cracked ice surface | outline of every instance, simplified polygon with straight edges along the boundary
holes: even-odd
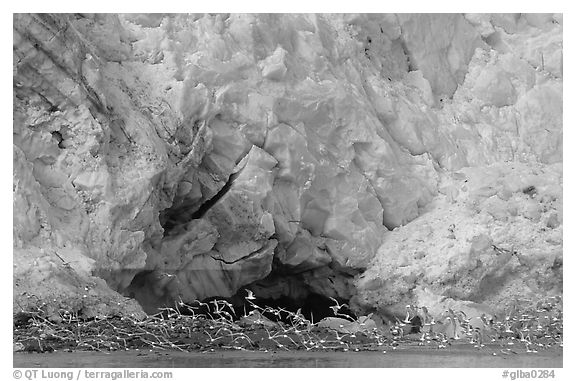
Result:
[[[385,308],[417,298],[425,287],[429,300],[452,299],[495,303],[512,288],[538,293],[523,276],[512,275],[494,289],[485,289],[480,282],[467,283],[468,292],[455,293],[446,286],[428,279],[451,257],[465,254],[453,251],[433,251],[432,261],[391,250],[392,240],[437,215],[440,222],[432,227],[444,233],[454,202],[485,217],[462,219],[462,224],[480,226],[491,241],[524,247],[527,235],[539,240],[543,223],[555,232],[537,252],[556,259],[561,238],[562,86],[562,15],[262,15],[14,15],[14,229],[16,290],[37,292],[38,271],[31,271],[35,259],[51,264],[39,273],[46,278],[61,262],[58,256],[66,252],[80,282],[94,282],[95,295],[115,295],[90,274],[105,278],[110,287],[153,307],[179,297],[190,299],[232,295],[241,287],[271,276],[278,286],[262,290],[272,296],[288,292],[290,279],[274,278],[278,266],[287,277],[298,275],[310,289],[332,296],[357,297],[358,305],[369,304]],[[486,196],[479,184],[461,190],[461,172],[482,183],[500,163],[520,163],[500,166],[499,182],[533,170],[554,173],[553,177],[537,177],[522,186],[534,186],[540,196],[555,192],[545,212],[532,200],[516,199],[523,191],[517,185]],[[58,272],[49,281],[47,295],[66,289],[75,294],[75,283]],[[523,219],[518,232],[493,230],[502,218]],[[395,281],[398,257],[412,263],[405,282]],[[544,276],[545,294],[562,282],[553,270]],[[447,264],[458,274],[469,262],[455,259]],[[348,279],[341,274],[368,269],[362,278]],[[503,216],[499,208],[510,210],[510,200],[515,200],[516,212]],[[477,271],[479,277],[494,276],[493,270]],[[536,260],[530,272],[548,262]],[[431,235],[433,248],[442,243]]]

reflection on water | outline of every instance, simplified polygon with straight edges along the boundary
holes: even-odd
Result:
[[[513,355],[492,355],[500,350],[485,348],[481,351],[465,348],[453,348],[449,350],[431,350],[410,348],[404,350],[381,352],[348,353],[340,352],[335,353],[315,352],[285,352],[269,353],[240,351],[236,352],[188,353],[165,351],[143,352],[117,352],[109,354],[103,353],[85,352],[41,354],[29,354],[19,353],[14,355],[14,367],[67,367],[90,368],[97,367],[144,368],[148,367],[161,368],[254,367],[270,368],[275,367],[285,368],[332,367],[347,367],[362,368],[373,367],[414,368],[423,367],[454,368],[461,367],[472,368],[495,367],[501,368],[505,367],[558,368],[563,366],[561,350],[552,350],[536,353],[520,353]]]

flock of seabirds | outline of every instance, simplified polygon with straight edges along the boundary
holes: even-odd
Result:
[[[177,305],[196,317],[195,311],[200,307],[202,312],[198,316],[208,317],[211,322],[224,325],[206,327],[213,330],[212,334],[206,329],[211,344],[227,335],[248,342],[252,347],[257,346],[246,330],[241,333],[231,328],[238,322],[244,326],[250,325],[262,327],[267,335],[267,339],[275,344],[278,349],[287,349],[292,345],[297,349],[340,349],[344,351],[366,349],[370,347],[388,345],[393,349],[399,348],[400,344],[416,344],[420,346],[431,346],[439,349],[446,348],[456,342],[468,343],[479,349],[483,348],[488,344],[499,346],[501,354],[517,353],[518,346],[523,347],[527,353],[537,353],[539,349],[544,349],[556,346],[562,347],[563,320],[560,296],[550,297],[538,302],[530,308],[520,311],[517,307],[513,307],[500,319],[494,315],[467,316],[465,312],[448,309],[436,319],[425,306],[406,305],[406,314],[403,319],[397,317],[377,327],[371,318],[373,314],[357,319],[344,311],[349,311],[349,306],[331,297],[333,318],[323,319],[328,322],[322,325],[309,320],[303,315],[301,308],[294,312],[281,307],[260,306],[253,292],[246,289],[245,299],[250,307],[249,313],[244,305],[244,314],[238,319],[233,305],[226,300],[216,299],[206,303],[196,301],[193,306],[180,301]],[[318,335],[313,339],[313,333],[320,327],[326,328],[332,334],[323,339]],[[359,336],[369,340],[356,340],[356,346],[352,345]],[[165,309],[180,314],[180,309]],[[247,349],[240,346],[233,349]],[[294,340],[295,336],[299,338],[299,342]]]
[[[494,315],[467,316],[465,312],[448,309],[439,316],[433,316],[425,306],[407,305],[405,315],[380,323],[374,314],[357,317],[350,311],[349,306],[333,298],[329,307],[333,315],[315,322],[312,315],[309,320],[299,308],[295,311],[287,306],[269,307],[264,299],[258,299],[251,290],[245,290],[245,304],[235,306],[224,298],[186,303],[181,300],[175,302],[174,307],[161,307],[159,312],[139,320],[132,316],[99,316],[89,319],[82,318],[78,312],[61,311],[56,319],[43,315],[40,307],[36,313],[24,312],[15,317],[14,340],[16,351],[41,352],[61,350],[115,351],[120,350],[170,350],[212,352],[217,350],[274,351],[382,351],[411,348],[441,349],[460,344],[473,347],[496,356],[514,355],[520,352],[535,353],[541,350],[563,348],[563,317],[561,296],[549,297],[523,307],[515,303],[501,317]]]

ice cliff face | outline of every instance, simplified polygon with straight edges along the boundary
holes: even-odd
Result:
[[[515,295],[532,296],[562,290],[562,15],[234,15],[23,15],[14,15],[14,232],[15,300],[21,305],[36,297],[47,300],[57,295],[84,295],[81,305],[93,314],[127,301],[113,291],[135,298],[148,309],[181,298],[186,301],[214,296],[230,297],[248,283],[263,296],[303,296],[310,291],[353,300],[357,309],[377,307],[391,310],[408,301],[436,306],[465,301],[494,304]]]

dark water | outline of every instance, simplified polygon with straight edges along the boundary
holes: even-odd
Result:
[[[561,349],[546,350],[535,354],[522,352],[518,350],[516,354],[494,356],[493,353],[498,352],[500,348],[484,348],[480,351],[465,346],[446,350],[408,348],[395,351],[387,347],[386,352],[370,352],[353,353],[345,352],[306,352],[300,351],[271,353],[239,351],[226,351],[207,353],[187,353],[168,351],[139,351],[106,353],[90,352],[35,354],[18,353],[14,355],[14,367],[26,367],[30,368],[55,367],[96,368],[100,367],[123,368],[182,368],[241,367],[286,368],[331,367],[374,368],[378,367],[407,368],[494,368],[559,368],[563,366],[563,353]]]

